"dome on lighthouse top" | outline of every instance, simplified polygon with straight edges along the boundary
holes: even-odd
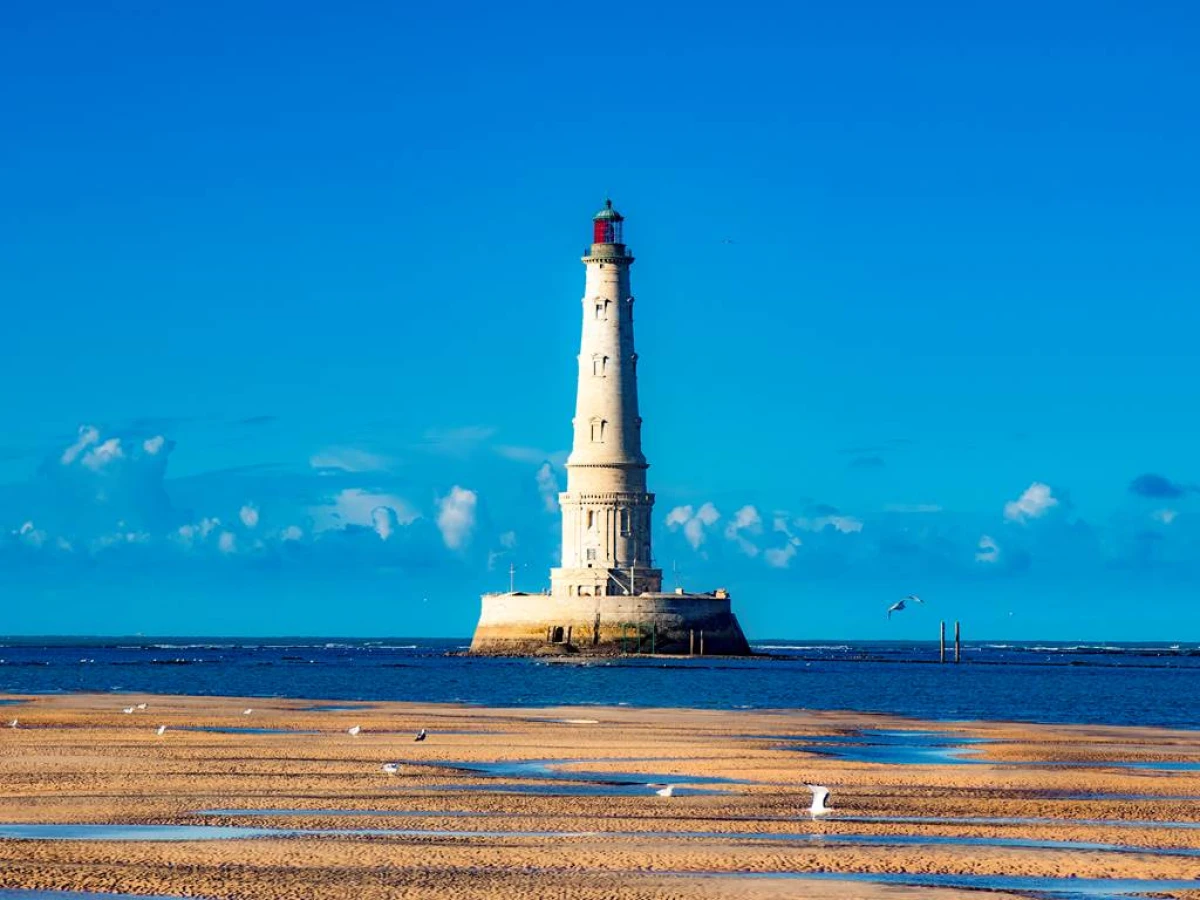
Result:
[[[623,221],[623,216],[613,208],[612,200],[606,200],[606,204],[604,208],[599,211],[594,217],[594,221]]]

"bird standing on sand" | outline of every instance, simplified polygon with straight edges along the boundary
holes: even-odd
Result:
[[[160,737],[164,735],[167,729],[165,725],[160,725],[155,733]]]
[[[661,797],[672,797],[675,785],[669,784],[654,792]]]
[[[813,796],[812,803],[808,811],[813,818],[827,814],[831,812],[827,805],[827,801],[830,795],[829,789],[823,786],[806,783],[806,787],[811,791]]]
[[[8,723],[8,727],[13,729],[17,728],[19,724],[18,719],[15,718]]]
[[[130,706],[122,709],[123,714],[132,714],[135,710],[135,706]]]
[[[426,730],[422,728],[415,737],[414,740],[416,742],[421,742],[426,740],[427,736]]]
[[[361,727],[357,725],[347,729],[347,733],[352,736],[358,736],[361,730]]]
[[[386,763],[381,767],[383,772],[389,776],[393,776],[397,774],[400,767],[398,763],[390,762],[391,763]]]
[[[243,710],[243,715],[251,715],[253,711],[253,709],[252,708],[248,708]]]

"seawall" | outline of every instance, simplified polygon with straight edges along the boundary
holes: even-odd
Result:
[[[625,596],[572,597],[543,594],[504,593],[482,595],[481,614],[470,648],[472,654],[488,655],[591,654],[651,653],[680,655],[750,655],[750,648],[731,608],[730,599],[726,595],[662,593]]]

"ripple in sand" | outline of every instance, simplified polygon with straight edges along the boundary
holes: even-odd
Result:
[[[283,728],[223,726],[179,726],[172,730],[207,733],[239,735],[279,735],[283,734],[306,735],[318,734],[320,732],[309,730],[295,730]]]
[[[869,835],[814,833],[651,831],[644,832],[606,831],[577,832],[513,830],[388,829],[378,828],[332,829],[288,829],[193,825],[25,824],[0,824],[0,839],[78,841],[195,841],[232,840],[272,837],[346,837],[363,836],[401,838],[490,838],[507,839],[517,837],[552,839],[587,837],[610,839],[644,840],[648,838],[735,841],[754,841],[859,846],[961,846],[1056,850],[1070,850],[1177,857],[1200,857],[1200,850],[1188,848],[1162,848],[1095,842],[992,837],[925,835]]]
[[[711,872],[704,875],[710,878],[737,878],[839,881],[919,887],[944,888],[1028,894],[1046,900],[1078,900],[1082,898],[1110,898],[1166,891],[1195,890],[1198,882],[1179,880],[1063,878],[1048,877],[939,874],[858,873],[827,873]],[[694,873],[674,873],[685,878],[697,877]]]
[[[580,782],[613,787],[626,786],[646,787],[651,784],[671,784],[684,785],[704,784],[717,785],[749,784],[753,782],[714,776],[704,776],[642,772],[618,772],[575,770],[563,770],[560,766],[605,763],[623,763],[655,760],[631,759],[557,759],[553,760],[536,760],[485,762],[407,761],[406,764],[448,769],[484,775],[490,778],[501,778],[522,781],[526,780]]]
[[[58,890],[22,889],[6,889],[0,888],[0,900],[180,900],[180,898],[163,895],[137,895],[106,893],[95,893]]]

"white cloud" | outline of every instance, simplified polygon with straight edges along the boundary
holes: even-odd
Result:
[[[84,449],[98,442],[100,434],[96,427],[84,425],[79,427],[77,440],[62,453],[61,458],[62,465],[70,465]]]
[[[559,508],[558,500],[559,484],[550,462],[546,461],[539,467],[536,476],[537,484],[544,508],[547,512],[556,513]]]
[[[690,505],[676,507],[669,512],[666,521],[668,528],[673,531],[681,526],[685,537],[693,549],[698,549],[705,540],[709,529],[720,519],[720,513],[711,502],[706,502],[697,510]]]
[[[251,504],[247,504],[242,506],[239,512],[239,516],[244,526],[249,529],[253,529],[258,525],[259,519],[259,512],[257,508]]]
[[[45,542],[47,538],[46,532],[35,528],[33,521],[26,521],[15,533],[18,538],[21,542],[34,547],[41,547]]]
[[[198,526],[198,531],[202,539],[206,537],[221,524],[219,519],[214,517],[206,517],[201,520]]]
[[[280,534],[281,541],[298,541],[302,539],[304,534],[301,528],[296,525],[290,525],[284,529]]]
[[[111,438],[89,450],[82,458],[82,464],[93,471],[99,471],[114,460],[125,457],[122,449],[120,439],[116,438]]]
[[[223,531],[218,538],[218,547],[222,553],[229,554],[236,552],[236,536],[233,532]]]
[[[1040,518],[1059,503],[1058,499],[1053,497],[1051,489],[1048,485],[1038,482],[1033,482],[1017,500],[1006,503],[1004,510],[1004,516],[1008,521],[1024,522],[1029,519]]]
[[[407,525],[420,515],[404,499],[392,494],[372,492],[357,488],[346,488],[335,495],[328,503],[308,509],[313,519],[313,531],[318,532],[356,526],[376,530],[377,521],[374,512],[377,508],[384,507],[392,510],[399,525]]]
[[[1151,515],[1153,519],[1165,525],[1170,525],[1176,519],[1179,514],[1177,510],[1167,508],[1154,511]]]
[[[794,524],[802,530],[817,532],[830,528],[844,534],[857,533],[862,531],[863,525],[861,521],[852,516],[834,514],[811,518],[803,517],[796,519]]]
[[[157,435],[144,441],[142,445],[144,451],[150,455],[157,455],[165,443],[165,438],[161,435]]]
[[[743,553],[751,557],[756,557],[760,551],[759,547],[746,536],[746,534],[758,535],[762,533],[762,519],[756,508],[751,505],[744,505],[734,514],[734,518],[729,521],[724,532],[726,538],[735,542]]]
[[[770,548],[764,552],[764,558],[767,564],[775,568],[788,568],[791,560],[797,552],[797,542],[790,542],[782,548]]]
[[[397,514],[393,508],[388,506],[379,506],[371,511],[372,527],[382,540],[387,541],[395,531],[399,525]]]
[[[468,542],[475,524],[475,514],[478,496],[474,491],[455,485],[447,496],[440,500],[437,523],[447,547],[451,549],[459,549]]]
[[[1000,548],[996,541],[990,536],[985,534],[981,536],[977,546],[977,551],[975,555],[975,561],[985,563],[994,563],[998,560],[1000,553]]]
[[[351,447],[332,447],[314,454],[310,459],[310,466],[316,469],[337,470],[354,473],[391,470],[395,461],[386,456]]]
[[[512,549],[516,547],[518,542],[517,536],[514,531],[508,531],[501,534],[499,538],[500,546],[506,549]]]

